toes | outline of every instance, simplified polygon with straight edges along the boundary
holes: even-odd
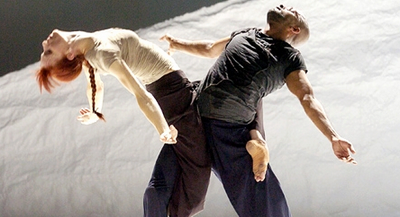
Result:
[[[265,179],[266,173],[267,168],[268,164],[264,163],[258,165],[257,169],[254,169],[253,172],[255,175],[255,180],[258,182],[263,181]]]

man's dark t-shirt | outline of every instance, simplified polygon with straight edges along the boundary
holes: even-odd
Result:
[[[284,85],[286,76],[292,72],[301,69],[307,71],[304,60],[300,52],[284,41],[276,40],[265,34],[260,29],[250,28],[233,33],[223,52],[209,71],[205,79],[201,82],[199,91],[198,102],[200,113],[202,117],[220,120],[240,124],[249,124],[255,117],[257,105],[263,97],[280,88]]]

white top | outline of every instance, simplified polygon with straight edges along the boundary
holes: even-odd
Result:
[[[116,60],[121,59],[125,61],[135,76],[143,82],[143,84],[149,84],[155,81],[172,71],[179,70],[179,67],[171,56],[170,56],[159,47],[151,42],[141,39],[136,33],[130,30],[113,28],[94,32],[93,35],[95,46],[86,52],[85,57],[95,70],[100,73],[106,74],[111,64]]]

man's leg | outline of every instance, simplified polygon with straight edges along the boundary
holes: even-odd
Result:
[[[173,150],[172,145],[165,144],[160,152],[154,167],[151,179],[146,190],[144,194],[143,202],[144,214],[145,217],[166,217],[168,212],[168,205],[171,198],[173,188],[178,175],[180,170],[178,164],[176,156]]]
[[[268,167],[265,180],[261,182],[255,182],[252,170],[252,159],[246,149],[245,145],[250,138],[248,129],[246,125],[241,125],[233,124],[221,121],[207,119],[203,118],[203,122],[208,144],[211,149],[213,161],[213,170],[220,179],[231,203],[240,217],[262,217],[266,216],[271,217],[287,217],[291,215],[283,192],[277,179],[269,166]]]

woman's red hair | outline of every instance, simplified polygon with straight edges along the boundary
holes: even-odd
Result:
[[[61,60],[54,66],[48,67],[47,68],[43,67],[38,70],[36,74],[36,78],[40,88],[41,93],[43,88],[50,93],[55,84],[57,85],[59,84],[55,81],[69,82],[77,78],[81,72],[84,61],[86,61],[83,55],[79,55],[72,60],[69,60],[65,57]]]
[[[105,121],[103,115],[95,110],[95,102],[96,86],[94,76],[94,71],[93,67],[89,64],[83,55],[78,55],[72,60],[70,60],[65,57],[61,60],[54,66],[48,67],[47,68],[43,67],[38,70],[36,74],[36,78],[40,88],[41,93],[43,88],[50,93],[52,88],[54,88],[54,85],[58,85],[57,81],[69,82],[75,79],[79,76],[82,71],[83,64],[88,65],[90,76],[90,81],[92,89],[92,109],[95,114],[101,119]]]

